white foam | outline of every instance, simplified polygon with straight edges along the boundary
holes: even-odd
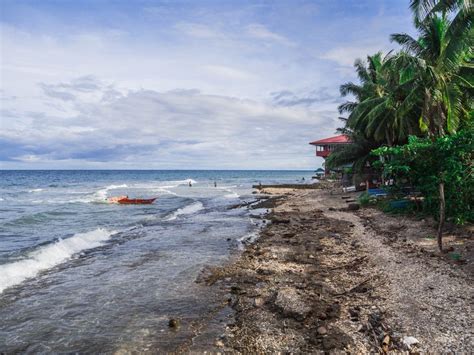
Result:
[[[238,247],[241,251],[242,250],[244,249],[246,245],[254,243],[258,238],[259,236],[259,230],[257,230],[249,233],[238,239],[237,238],[238,243]]]
[[[123,185],[110,185],[105,187],[105,188],[98,190],[95,194],[95,198],[88,202],[93,202],[99,200],[104,200],[107,198],[107,194],[109,190],[124,188],[126,188],[129,186],[125,184],[121,184]]]
[[[162,192],[166,194],[169,194],[174,196],[178,196],[178,194],[169,190],[166,188],[161,188],[156,191]]]
[[[178,216],[184,215],[191,214],[195,213],[204,208],[203,204],[198,201],[181,208],[178,209],[165,219],[167,221],[175,220]]]
[[[230,198],[228,199],[237,198],[239,197],[239,193],[238,195],[237,193],[230,190],[226,190],[231,193],[224,195],[225,198]]]
[[[67,239],[61,239],[55,243],[44,246],[33,252],[26,259],[11,263],[0,265],[0,293],[7,288],[20,283],[27,279],[35,276],[41,271],[49,269],[67,260],[77,253],[82,251],[100,246],[114,233],[101,228],[85,233],[79,233]]]
[[[35,189],[33,189],[28,191],[29,193],[40,192],[44,190],[45,189],[39,188]]]
[[[224,195],[224,198],[228,198],[230,199],[237,198],[241,195],[238,194],[234,191],[230,189],[226,188],[222,189],[227,192],[229,192],[229,194]]]

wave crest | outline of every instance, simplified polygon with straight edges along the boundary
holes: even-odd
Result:
[[[26,259],[7,264],[0,265],[0,293],[7,288],[20,283],[27,279],[35,276],[40,272],[51,268],[71,258],[71,256],[84,250],[91,249],[102,245],[114,232],[108,231],[102,228],[84,233],[78,233],[67,239],[61,239],[54,243],[42,247],[28,255]]]
[[[182,215],[192,214],[195,213],[204,208],[203,204],[201,202],[197,201],[178,209],[165,219],[167,221],[175,220],[178,217]]]

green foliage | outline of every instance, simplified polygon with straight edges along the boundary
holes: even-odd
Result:
[[[338,131],[350,135],[353,145],[339,148],[327,159],[327,167],[332,168],[352,162],[355,172],[361,172],[366,165],[374,163],[369,151],[382,146],[400,146],[408,143],[408,136],[429,137],[434,140],[445,135],[454,134],[474,120],[474,61],[473,52],[474,44],[473,23],[474,17],[472,1],[454,0],[411,0],[410,6],[413,12],[414,23],[418,36],[414,37],[404,33],[391,35],[391,40],[399,44],[404,49],[396,53],[389,52],[386,56],[380,52],[367,56],[367,61],[357,60],[354,65],[359,81],[355,83],[351,82],[341,85],[340,90],[342,96],[349,96],[350,100],[338,106],[340,113],[349,115],[343,118],[344,126]],[[413,141],[408,144],[409,149],[422,151],[426,154],[430,154],[429,141]],[[393,173],[404,174],[410,180],[409,165],[391,166]],[[424,151],[422,145],[428,145]]]
[[[367,192],[363,192],[358,198],[358,201],[361,206],[366,207],[364,206],[375,205],[377,202],[377,200],[374,196],[370,196]]]
[[[424,211],[432,215],[436,218],[439,212],[438,184],[443,181],[445,185],[446,211],[446,216],[456,223],[461,224],[467,221],[474,222],[474,130],[471,126],[466,128],[453,135],[441,137],[433,141],[425,138],[410,137],[408,145],[389,147],[381,147],[374,150],[373,154],[383,158],[383,172],[386,178],[393,178],[398,185],[402,185],[401,181],[406,181],[405,185],[414,187],[421,192],[424,197],[423,205]]]

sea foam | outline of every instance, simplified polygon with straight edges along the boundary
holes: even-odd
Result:
[[[175,211],[164,220],[169,221],[174,220],[178,217],[182,215],[192,214],[195,213],[204,208],[203,204],[198,201],[181,208],[180,208]]]
[[[64,262],[69,259],[75,254],[85,250],[101,246],[114,232],[113,232],[101,228],[85,233],[78,233],[69,238],[60,240],[54,243],[44,246],[29,254],[26,259],[7,264],[0,265],[0,293],[7,288],[20,283],[29,278],[36,276],[40,271],[44,271]]]
[[[94,202],[106,200],[108,191],[110,190],[123,188],[127,188],[129,186],[125,184],[121,184],[123,185],[111,185],[107,186],[104,188],[99,190],[95,193],[94,198],[89,202]]]

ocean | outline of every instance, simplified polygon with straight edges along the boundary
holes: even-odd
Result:
[[[0,351],[35,353],[68,352],[172,351],[180,344],[193,338],[196,326],[222,301],[209,288],[194,282],[204,267],[223,263],[241,250],[243,241],[253,238],[263,223],[258,214],[266,211],[230,207],[253,202],[255,198],[251,186],[260,183],[293,183],[303,180],[310,181],[312,173],[307,171],[97,171],[0,171]],[[158,199],[151,205],[120,205],[107,203],[106,198],[119,195]],[[183,324],[179,332],[167,328],[170,317],[179,318]]]

